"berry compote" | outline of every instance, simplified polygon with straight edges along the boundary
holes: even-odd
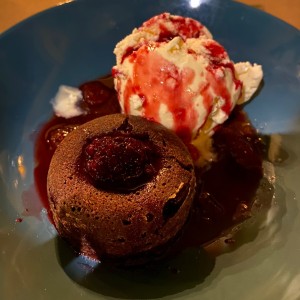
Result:
[[[228,229],[242,222],[249,217],[254,198],[263,175],[262,169],[263,153],[263,143],[241,108],[236,108],[229,118],[216,132],[213,137],[213,144],[216,160],[204,167],[196,167],[197,183],[197,188],[191,213],[188,223],[178,244],[178,249],[193,246],[201,246],[219,237]],[[35,152],[36,166],[34,172],[36,188],[51,219],[47,196],[47,173],[51,158],[56,148],[66,135],[81,124],[98,117],[109,114],[120,113],[120,108],[116,93],[113,88],[113,79],[109,76],[82,84],[80,88],[83,94],[82,108],[86,111],[84,115],[68,119],[54,116],[40,129],[35,146]],[[134,159],[130,171],[122,169],[118,162],[110,162],[120,169],[116,172],[126,178],[124,185],[132,186],[131,178],[139,177],[144,170],[139,169],[139,164],[148,165],[147,171],[143,176],[154,176],[156,171],[150,164],[152,152],[151,146],[145,144],[140,145],[144,151],[140,152],[135,147],[138,142],[133,138],[121,136],[116,138],[108,137],[103,137],[93,141],[86,148],[86,155],[89,159],[84,167],[89,176],[99,184],[112,185],[120,179],[116,173],[113,177],[109,176],[109,166],[101,167],[101,172],[98,171],[98,156],[108,156],[111,149],[119,149],[122,159],[131,160],[120,149],[120,145],[125,142],[131,150]],[[101,149],[95,154],[95,147]]]

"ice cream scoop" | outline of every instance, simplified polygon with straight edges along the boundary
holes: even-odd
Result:
[[[249,63],[242,63],[238,65],[237,72],[234,64],[230,59],[224,47],[214,40],[208,29],[196,20],[179,16],[173,16],[168,13],[164,13],[148,20],[140,28],[136,29],[116,45],[114,52],[116,56],[117,64],[113,68],[113,74],[116,88],[122,110],[125,114],[141,116],[160,123],[176,132],[186,143],[194,143],[198,148],[202,142],[203,136],[210,137],[219,125],[226,121],[237,103],[241,103],[247,101],[255,91],[262,77],[262,70],[260,66],[253,66]]]

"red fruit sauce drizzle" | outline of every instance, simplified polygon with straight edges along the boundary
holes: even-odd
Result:
[[[129,134],[125,128],[125,132],[117,132],[106,135],[100,137],[96,137],[86,144],[83,150],[82,156],[79,163],[80,167],[79,172],[86,175],[91,184],[100,189],[109,189],[115,191],[126,191],[135,189],[148,182],[156,175],[161,167],[161,162],[159,152],[153,144],[147,138],[147,136]]]
[[[137,30],[149,32],[159,32],[159,34],[154,40],[159,43],[164,42],[170,41],[175,37],[180,36],[184,41],[188,38],[198,38],[201,36],[205,36],[207,35],[203,25],[194,19],[181,17],[182,16],[171,16],[167,13],[163,13],[150,19],[142,24],[143,25]],[[132,54],[134,50],[142,46],[143,42],[137,46],[139,47],[128,47],[124,53],[122,57],[121,62],[123,62],[125,58]],[[152,28],[158,26],[158,29],[154,29]],[[168,23],[170,28],[165,24]]]
[[[240,109],[236,108],[229,119],[216,132],[213,138],[213,143],[218,159],[205,168],[196,168],[197,180],[197,189],[189,221],[181,239],[177,245],[177,249],[193,246],[200,246],[218,237],[227,229],[245,220],[246,212],[250,212],[254,197],[262,177],[262,144],[254,129],[249,122],[244,112]],[[44,206],[47,210],[51,221],[51,214],[47,197],[47,174],[50,161],[56,147],[65,136],[77,126],[97,117],[120,112],[120,109],[116,93],[112,88],[112,77],[107,77],[94,81],[88,82],[80,86],[84,96],[84,102],[83,106],[86,111],[85,115],[69,119],[53,116],[41,129],[35,143],[35,152],[36,166],[34,173],[36,188]]]
[[[143,23],[139,30],[144,30],[158,24],[159,28],[159,36],[158,41],[163,41],[170,40],[176,36],[181,36],[184,40],[187,38],[197,38],[205,34],[204,27],[202,24],[197,21],[190,18],[186,18],[179,16],[171,16],[167,12],[154,17]],[[170,30],[165,24],[167,23],[172,24]]]
[[[231,92],[227,86],[225,78],[224,72],[230,72],[234,84],[233,89],[242,91],[242,82],[235,77],[234,64],[227,59],[228,55],[223,47],[213,40],[207,40],[204,45],[209,53],[209,63],[206,69],[206,81],[210,84],[199,84],[198,91],[193,91],[185,88],[192,85],[196,75],[194,69],[186,67],[180,71],[176,65],[169,61],[152,49],[160,46],[160,43],[154,42],[140,46],[135,52],[132,48],[125,50],[125,54],[130,61],[133,67],[133,75],[128,79],[124,88],[123,97],[124,101],[123,105],[125,114],[129,114],[133,108],[130,100],[132,95],[138,95],[141,100],[144,117],[158,122],[164,124],[160,114],[160,110],[163,104],[174,119],[174,124],[172,130],[185,141],[190,141],[192,138],[191,134],[194,128],[197,128],[204,124],[198,124],[198,110],[194,105],[194,99],[197,94],[202,95],[204,104],[208,116],[213,106],[215,95],[218,95],[225,101],[221,108],[226,115],[230,114],[233,108]],[[117,68],[113,68],[114,75],[116,79],[117,87],[118,91],[121,87],[121,80]],[[180,99],[180,101],[174,101],[174,99]]]

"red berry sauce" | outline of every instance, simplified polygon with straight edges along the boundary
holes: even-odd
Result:
[[[213,146],[217,156],[217,160],[210,164],[209,168],[197,168],[197,189],[191,214],[188,224],[176,250],[192,246],[200,246],[219,237],[227,229],[245,220],[248,216],[258,187],[262,176],[262,163],[263,151],[262,142],[249,122],[245,113],[240,108],[235,108],[229,119],[217,129],[213,137]],[[86,161],[83,167],[95,184],[111,186],[125,178],[124,184],[125,188],[132,187],[142,183],[147,178],[153,176],[157,172],[155,161],[158,157],[153,157],[152,145],[135,137],[123,135],[99,137],[89,143],[85,149]],[[75,130],[77,126],[97,117],[120,112],[120,109],[116,93],[113,88],[112,77],[106,77],[98,80],[85,83],[80,87],[84,95],[83,107],[86,111],[85,115],[68,119],[53,116],[41,129],[36,140],[35,149],[36,166],[34,172],[36,188],[51,219],[51,215],[47,197],[47,173],[51,158],[57,146],[70,131]],[[100,166],[98,158],[102,156],[109,158],[111,151],[117,149],[124,160],[130,161],[130,157],[125,157],[129,153],[122,153],[120,146],[125,143],[131,150],[131,154],[138,162],[132,164],[130,168],[125,169],[116,162],[111,161],[123,175],[121,179],[115,174],[110,177],[109,166]],[[167,209],[164,213],[167,215],[171,213]],[[139,152],[136,148],[142,148],[143,152]],[[106,182],[104,178],[110,178]]]
[[[242,82],[236,78],[233,62],[229,61],[227,53],[223,47],[215,41],[208,39],[202,41],[208,53],[202,54],[208,56],[209,63],[204,74],[205,78],[197,87],[192,89],[188,88],[196,83],[195,77],[198,76],[194,69],[186,65],[185,67],[179,68],[172,62],[167,60],[158,52],[152,50],[161,46],[161,42],[150,42],[141,46],[133,52],[132,46],[126,50],[125,54],[132,66],[132,76],[129,76],[125,84],[123,81],[123,75],[118,72],[118,67],[114,67],[112,72],[116,80],[116,90],[122,94],[124,113],[129,114],[133,111],[132,96],[138,95],[141,100],[142,114],[145,118],[164,124],[164,114],[161,113],[162,105],[166,107],[174,122],[171,129],[182,139],[190,142],[195,134],[195,128],[198,128],[204,124],[199,124],[199,113],[197,105],[197,95],[201,95],[203,100],[203,104],[206,110],[206,119],[210,114],[215,106],[216,95],[220,96],[224,102],[220,107],[226,116],[230,114],[234,108],[233,99],[238,96],[242,89]],[[226,76],[231,76],[233,83],[233,87],[227,84]],[[231,92],[233,88],[236,94]],[[173,100],[178,98],[178,102]]]
[[[98,117],[106,115],[120,112],[120,108],[115,91],[112,88],[113,84],[111,76],[107,77],[103,77],[100,81],[93,81],[87,82],[81,85],[80,88],[83,94],[84,100],[81,107],[85,110],[86,114],[80,116],[67,119],[61,117],[53,116],[39,131],[35,144],[35,154],[36,166],[34,170],[35,186],[45,208],[47,209],[50,219],[52,218],[47,196],[47,176],[48,170],[52,156],[56,148],[66,135],[80,125]]]
[[[197,38],[201,36],[205,36],[206,34],[205,30],[203,25],[197,21],[193,19],[180,16],[173,16],[167,13],[163,13],[152,18],[143,23],[139,30],[147,30],[147,28],[151,30],[151,27],[158,25],[159,29],[159,34],[158,41],[160,42],[170,40],[177,36],[179,36],[185,40],[188,38]],[[164,24],[169,23],[169,28]]]
[[[116,189],[126,191],[136,189],[149,180],[158,173],[160,157],[159,153],[148,139],[147,136],[130,136],[130,131],[121,133],[120,132],[108,135],[96,137],[85,146],[81,160],[81,173],[84,173],[92,184],[98,188],[115,191]]]

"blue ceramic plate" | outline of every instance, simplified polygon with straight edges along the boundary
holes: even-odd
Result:
[[[0,246],[0,299],[72,299],[150,299],[154,298],[175,299],[273,299],[300,299],[300,220],[299,215],[300,195],[300,34],[298,30],[269,15],[238,3],[221,0],[186,1],[182,0],[164,1],[111,0],[107,1],[88,0],[77,1],[48,10],[21,23],[0,36]],[[263,65],[265,75],[263,88],[253,101],[245,107],[255,127],[268,136],[271,146],[269,156],[279,158],[274,162],[276,175],[275,194],[269,210],[262,215],[258,228],[241,233],[238,245],[222,253],[206,252],[202,249],[190,249],[175,259],[165,262],[158,268],[128,272],[100,269],[84,259],[75,257],[68,247],[59,240],[45,213],[40,213],[41,208],[33,187],[33,171],[34,167],[33,140],[38,127],[51,116],[50,100],[61,84],[76,86],[83,82],[108,73],[114,63],[113,49],[115,44],[135,27],[152,16],[165,11],[198,19],[208,26],[215,38],[225,46],[234,61],[247,61],[256,62]]]

